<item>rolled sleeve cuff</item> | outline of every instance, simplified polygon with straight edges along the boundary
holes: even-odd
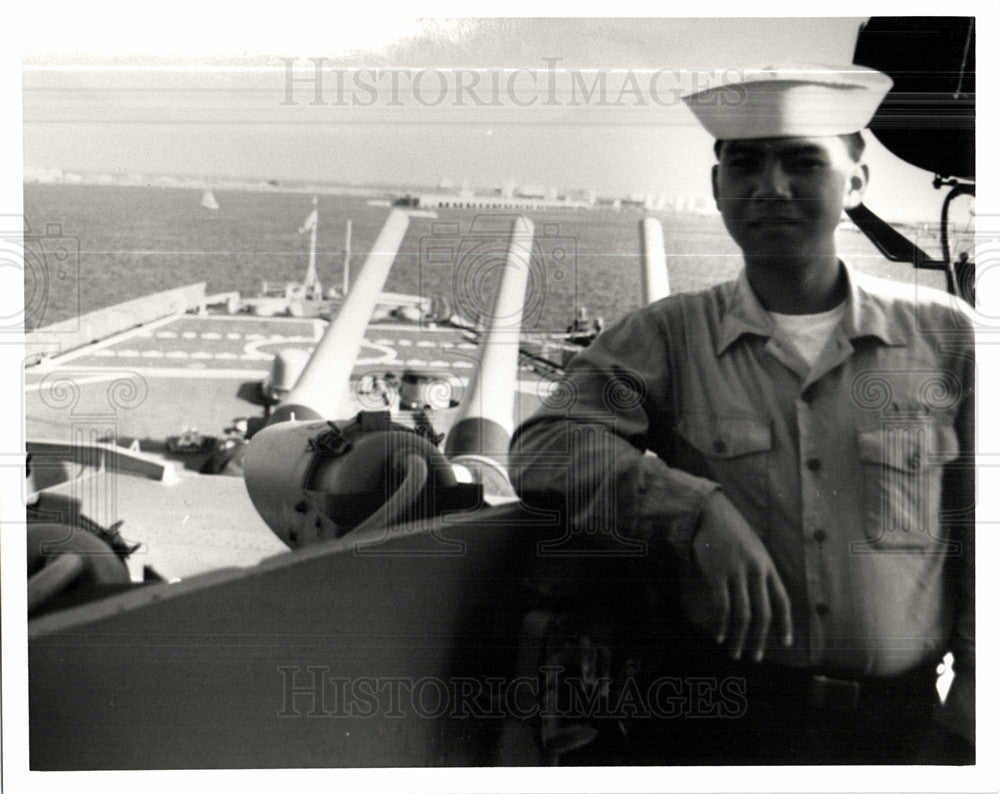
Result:
[[[633,512],[628,521],[633,537],[647,541],[652,548],[667,552],[685,564],[690,563],[692,539],[710,495],[721,488],[718,483],[669,467],[660,459],[650,455],[644,455],[636,468],[633,495]]]

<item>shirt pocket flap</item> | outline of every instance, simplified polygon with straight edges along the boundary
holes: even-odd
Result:
[[[727,459],[770,450],[772,445],[771,427],[769,423],[752,417],[716,417],[709,415],[691,415],[683,417],[678,426],[678,431],[691,445],[707,458],[716,459]]]
[[[937,425],[932,427],[908,427],[890,428],[858,433],[860,460],[907,472],[918,472],[933,467],[938,467],[956,459],[959,451],[958,438],[953,426]]]

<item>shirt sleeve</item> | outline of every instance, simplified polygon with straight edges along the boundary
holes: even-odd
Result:
[[[948,529],[950,537],[959,541],[958,551],[949,560],[949,578],[956,606],[952,645],[956,673],[975,673],[975,440],[974,426],[975,404],[973,388],[975,363],[972,343],[959,358],[955,368],[960,375],[963,390],[956,416],[955,428],[959,443],[959,457],[944,470],[942,510],[942,521]]]
[[[719,487],[716,483],[669,466],[646,449],[651,428],[670,421],[670,370],[664,325],[651,309],[637,312],[600,335],[591,346],[573,358],[559,386],[543,402],[543,406],[514,433],[509,470],[516,492],[528,503],[559,510],[572,531],[592,533],[611,532],[648,543],[652,549],[671,553],[682,561],[690,560],[691,539],[709,496]]]

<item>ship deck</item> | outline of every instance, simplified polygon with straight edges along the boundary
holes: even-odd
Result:
[[[69,429],[101,418],[118,439],[138,439],[143,450],[156,451],[166,437],[194,427],[207,434],[218,434],[235,418],[263,413],[255,398],[256,385],[269,376],[276,352],[295,348],[312,352],[327,324],[320,319],[187,314],[169,317],[92,344],[25,370],[25,410],[27,438],[70,440]],[[470,333],[451,327],[382,323],[369,326],[351,377],[356,382],[366,375],[401,374],[410,369],[464,388],[478,363],[477,344]],[[547,392],[550,381],[522,367],[516,387],[520,396],[515,422],[527,414]],[[359,410],[380,408],[379,404],[355,392]]]
[[[26,368],[24,400],[26,441],[53,441],[71,445],[110,442],[165,462],[172,476],[162,481],[111,472],[88,472],[83,476],[72,475],[46,492],[80,500],[82,513],[106,526],[123,520],[122,535],[131,542],[144,544],[130,562],[133,578],[139,579],[146,563],[166,578],[181,578],[224,567],[249,566],[286,549],[254,510],[241,478],[197,472],[209,454],[171,453],[165,440],[193,427],[207,436],[220,436],[235,418],[263,416],[258,384],[269,376],[275,353],[292,347],[311,352],[327,326],[320,319],[183,314],[167,317]],[[351,377],[355,386],[363,376],[418,371],[447,382],[459,397],[478,363],[478,346],[469,332],[454,328],[392,323],[370,324]],[[522,367],[516,384],[515,423],[529,415],[551,387],[551,380]],[[353,389],[354,410],[386,410],[375,395],[364,395]],[[429,416],[437,432],[445,432],[453,411]]]

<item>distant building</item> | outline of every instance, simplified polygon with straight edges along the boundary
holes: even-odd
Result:
[[[517,195],[513,196],[493,195],[465,195],[450,193],[424,193],[422,194],[408,194],[399,198],[394,202],[396,206],[425,209],[457,208],[462,209],[589,209],[590,204],[584,201],[565,198],[551,198]]]
[[[547,191],[543,186],[530,184],[528,185],[518,185],[514,191],[514,196],[524,198],[529,198],[542,199],[547,198]]]

